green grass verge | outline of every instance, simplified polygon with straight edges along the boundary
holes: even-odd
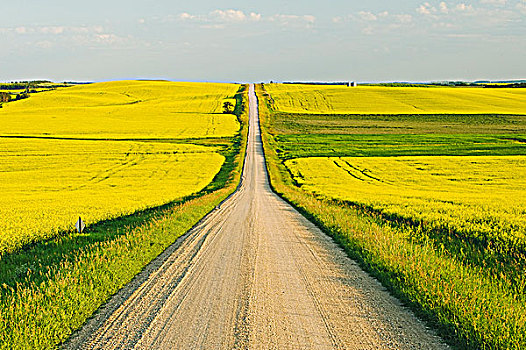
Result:
[[[222,151],[226,158],[225,164],[210,185],[201,192],[178,201],[123,217],[91,225],[84,234],[69,233],[48,241],[28,246],[16,253],[0,257],[0,349],[53,349],[64,341],[90,317],[104,302],[125,285],[149,263],[236,189],[240,179],[244,158],[248,124],[247,91],[244,85],[236,96],[236,113],[241,123],[241,131]],[[226,140],[208,140],[216,145]]]
[[[417,233],[418,227],[393,223],[380,216],[354,207],[348,203],[328,200],[306,193],[297,187],[283,163],[283,154],[277,154],[282,144],[280,132],[274,128],[272,111],[268,109],[262,89],[258,86],[257,91],[260,102],[260,115],[263,142],[271,184],[276,192],[319,226],[345,249],[350,257],[358,261],[362,267],[376,277],[394,294],[404,301],[433,326],[447,342],[459,349],[526,349],[526,298],[508,285],[508,280],[492,273],[485,267],[465,261],[465,257],[448,250],[445,245],[436,243],[433,239]]]

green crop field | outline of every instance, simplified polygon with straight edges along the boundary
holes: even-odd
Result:
[[[501,89],[428,87],[346,87],[268,84],[258,87],[264,143],[270,176],[274,189],[328,232],[356,259],[395,293],[436,326],[444,337],[459,348],[520,349],[526,347],[526,298],[526,279],[522,272],[526,266],[526,191],[526,94],[524,89]]]
[[[526,133],[526,122],[523,114],[504,115],[492,114],[410,114],[394,115],[316,114],[276,112],[273,117],[275,130],[283,134],[299,134],[304,133],[313,134],[357,134],[361,135],[368,134],[374,135],[381,134],[398,134],[402,135],[411,134],[495,134]]]
[[[32,93],[26,99],[4,103],[0,109],[0,258],[0,349],[33,349],[56,348],[113,294],[133,278],[137,273],[232,192],[239,181],[246,138],[246,89],[235,84],[178,83],[157,81],[122,81],[59,88],[51,91]],[[80,215],[88,226],[83,233],[75,233],[74,224]],[[223,113],[223,104],[227,100],[235,105],[234,113]]]

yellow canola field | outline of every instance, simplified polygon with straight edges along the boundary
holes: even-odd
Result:
[[[222,114],[222,105],[224,101],[231,101],[239,86],[234,84],[196,83],[153,81],[120,81],[61,88],[51,91],[32,94],[28,99],[4,104],[0,111],[0,135],[44,135],[95,138],[173,138],[208,137],[231,137],[239,130],[239,123],[233,114]]]
[[[288,84],[266,84],[265,89],[270,95],[274,102],[274,108],[281,112],[294,113],[351,114],[518,114],[522,115],[526,114],[526,89],[512,88],[476,88],[424,87],[395,87],[361,86],[355,87]]]
[[[208,185],[222,166],[224,159],[214,148],[191,145],[180,145],[168,143],[118,141],[95,141],[28,139],[0,139],[0,228],[0,254],[12,251],[28,243],[51,237],[63,230],[71,230],[80,215],[88,224],[130,213],[142,209],[163,204],[199,191]]]
[[[368,206],[387,214],[423,222],[429,227],[455,231],[467,237],[484,238],[510,248],[526,248],[526,156],[406,156],[404,157],[381,157],[301,158],[289,160],[285,163],[302,189],[329,198],[349,201]]]

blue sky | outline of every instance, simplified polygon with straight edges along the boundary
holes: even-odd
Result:
[[[20,0],[3,3],[0,13],[0,81],[45,78],[57,81],[68,80],[96,81],[135,78],[162,78],[174,80],[219,81],[308,80],[402,81],[501,79],[526,79],[526,0],[385,1],[375,0],[364,1],[336,0],[314,1],[217,1],[113,0],[84,2],[60,0]]]

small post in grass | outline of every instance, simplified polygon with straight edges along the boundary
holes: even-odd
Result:
[[[76,228],[78,233],[82,233],[85,228],[85,225],[80,216],[79,217],[79,218],[75,225]]]

